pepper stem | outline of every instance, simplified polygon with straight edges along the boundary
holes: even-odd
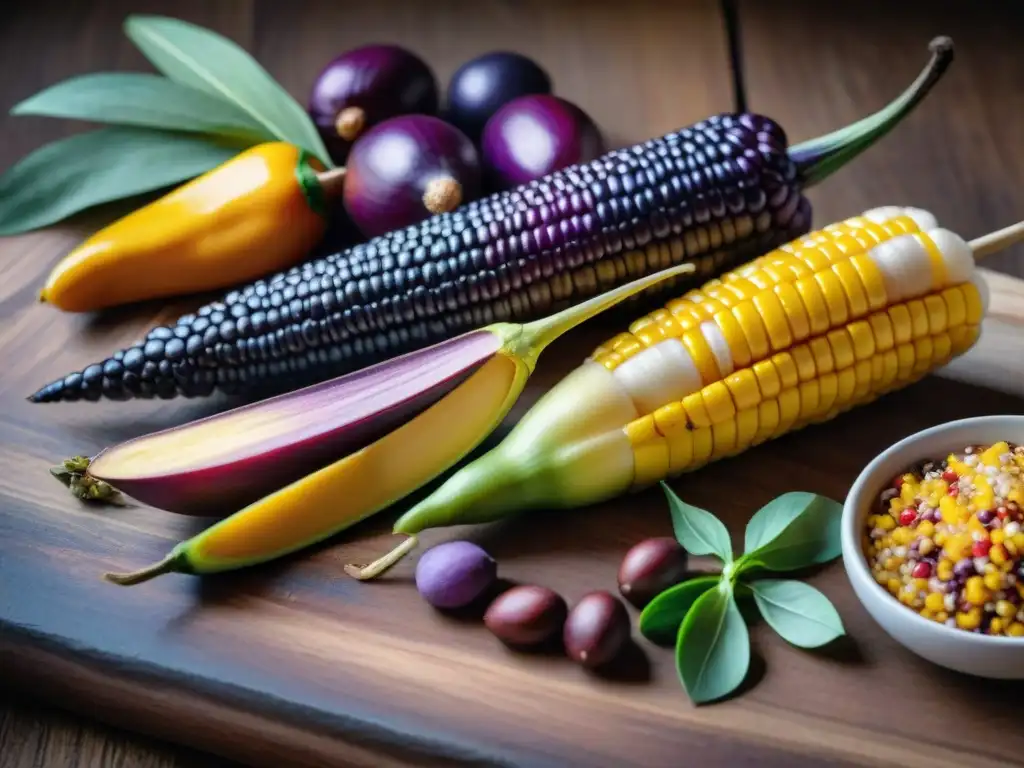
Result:
[[[427,183],[422,199],[424,206],[429,213],[436,215],[453,211],[461,205],[463,197],[462,187],[458,181],[450,177],[442,177],[433,179]]]
[[[119,573],[109,572],[103,575],[107,581],[123,586],[129,586],[141,583],[163,574],[176,572],[183,573],[189,572],[188,564],[181,552],[173,551],[160,561],[149,566],[129,573]]]
[[[331,169],[317,174],[316,179],[323,191],[324,196],[329,199],[338,197],[342,194],[346,172],[345,167]]]
[[[968,245],[972,250],[975,261],[979,260],[987,256],[1000,251],[1024,240],[1024,220],[970,241]]]
[[[695,267],[691,262],[674,266],[617,287],[547,317],[524,324],[514,344],[514,352],[523,359],[532,371],[541,352],[550,344],[565,333],[591,318],[633,296],[663,281],[682,274],[693,272]]]
[[[344,565],[344,570],[347,575],[362,581],[371,580],[381,575],[395,565],[417,546],[418,540],[415,535],[410,535],[407,539],[380,558],[365,566],[359,566],[351,564]]]
[[[949,37],[941,36],[933,39],[929,45],[931,58],[916,80],[898,97],[887,106],[874,114],[840,130],[790,148],[789,156],[796,165],[799,177],[806,188],[822,181],[872,145],[896,126],[928,93],[939,80],[954,58],[953,42]]]

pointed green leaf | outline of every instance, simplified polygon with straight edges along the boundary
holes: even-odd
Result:
[[[840,525],[843,505],[825,497],[805,492],[792,492],[781,495],[767,504],[752,517],[747,527],[745,537],[745,552],[738,564],[741,572],[758,565],[770,570],[779,571],[791,570],[828,562],[841,554]]]
[[[703,594],[693,605],[685,617],[677,638],[676,659],[677,671],[684,687],[693,702],[699,704],[722,698],[741,685],[749,669],[750,655],[749,634],[728,582],[723,580],[718,587]]]
[[[826,596],[812,586],[798,581],[769,579],[749,582],[755,601],[766,622],[788,642],[799,647],[812,648],[821,646],[844,634],[845,630],[840,616]]]
[[[240,148],[199,136],[125,127],[111,127],[80,134],[46,145],[24,158],[0,177],[0,235],[19,233],[49,225],[96,205],[159,189],[185,181],[217,166],[239,153]]]
[[[712,588],[721,580],[721,576],[715,575],[694,578],[673,586],[658,594],[642,611],[639,618],[639,630],[650,641],[658,644],[669,645],[677,638],[680,627],[688,611],[699,597]]]
[[[263,126],[276,138],[307,150],[329,167],[334,167],[328,152],[309,115],[254,58],[234,42],[214,32],[184,21],[168,17],[145,15],[131,15],[125,23],[125,32],[157,69],[173,80],[207,92],[234,104]]]
[[[229,102],[205,92],[158,75],[142,73],[93,73],[62,81],[17,104],[10,112],[16,115],[36,115],[96,122],[221,135],[248,140],[253,144],[276,138],[248,114]]]
[[[668,500],[675,535],[680,544],[690,553],[694,555],[714,554],[726,563],[732,562],[732,549],[728,531],[722,522],[710,512],[685,503],[662,480],[661,485]]]

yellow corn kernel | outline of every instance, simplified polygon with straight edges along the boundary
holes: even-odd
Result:
[[[948,327],[955,327],[966,323],[967,311],[966,303],[963,292],[954,287],[946,289],[940,294],[946,306]]]
[[[742,329],[731,311],[723,311],[715,315],[713,319],[721,331],[729,347],[734,366],[738,370],[745,369],[752,361],[751,352]]]
[[[894,595],[898,594],[902,586],[900,581],[896,578],[888,578],[886,581],[886,586],[889,592]]]
[[[978,290],[972,283],[967,283],[960,286],[962,292],[964,297],[966,308],[966,323],[969,325],[979,325],[983,317],[983,308]]]
[[[1024,624],[1017,622],[1013,622],[1008,626],[1006,630],[1006,634],[1016,637],[1024,636]]]
[[[742,302],[730,309],[742,330],[753,360],[761,360],[769,354],[769,345],[768,336],[763,322],[760,315],[752,302]]]
[[[949,616],[946,611],[940,611],[935,614],[935,621],[939,623],[944,623],[948,620]]]
[[[935,530],[934,524],[928,520],[923,520],[919,522],[916,530],[919,535],[926,537],[930,537],[934,534]]]
[[[867,321],[871,327],[875,343],[876,350],[883,352],[892,349],[895,344],[892,323],[888,315],[884,312],[876,312],[868,317]]]
[[[980,607],[975,606],[966,612],[958,612],[956,616],[956,622],[959,627],[966,630],[976,629],[980,626],[982,617],[982,612]]]
[[[694,464],[694,432],[685,428],[673,430],[668,436],[669,458],[670,472],[674,474],[686,471]]]
[[[1012,535],[1012,542],[1018,552],[1024,551],[1024,532],[1020,532]],[[1004,548],[1007,542],[1004,540]]]
[[[797,376],[800,381],[807,381],[815,378],[817,374],[813,356],[807,344],[800,344],[792,347],[789,351],[797,370]]]
[[[989,535],[991,541],[993,545],[998,545],[1002,544],[1005,538],[1005,532],[1001,529],[994,529]]]
[[[860,360],[869,360],[875,353],[875,347],[874,336],[870,324],[862,320],[850,323],[845,327],[851,339],[854,352],[855,359]]]
[[[978,518],[972,516],[968,521],[968,529],[973,532],[983,533],[987,531],[986,527],[982,524]]]
[[[1006,600],[998,600],[995,606],[995,611],[1000,617],[1007,618],[1012,617],[1016,612],[1016,607],[1010,602]]]
[[[715,357],[701,330],[697,328],[686,331],[680,338],[690,355],[701,376],[702,381],[705,385],[718,381],[721,377]]]
[[[818,378],[819,396],[818,413],[824,413],[829,412],[833,407],[837,399],[838,391],[838,381],[837,376],[833,373],[826,373]]]
[[[778,351],[788,349],[793,342],[792,333],[782,304],[778,297],[772,292],[766,291],[756,296],[752,301],[760,315],[765,327],[773,350]]]
[[[1002,565],[1008,562],[1009,559],[1008,554],[1005,548],[1002,544],[997,544],[992,546],[989,552],[989,557],[992,563],[998,565]]]
[[[991,594],[986,587],[982,576],[973,576],[967,579],[964,589],[964,595],[967,601],[976,606],[980,606],[986,602],[991,598]]]
[[[717,424],[731,419],[736,413],[736,408],[728,387],[722,381],[716,381],[704,387],[701,391],[704,406],[711,424]]]
[[[799,279],[794,285],[801,298],[808,317],[809,326],[811,333],[816,335],[826,331],[831,327],[828,308],[823,292],[812,276]]]
[[[925,599],[925,605],[927,609],[935,612],[943,610],[944,606],[944,598],[942,594],[933,592],[927,595]]]
[[[894,340],[897,345],[905,344],[912,339],[912,326],[910,314],[907,308],[906,304],[897,304],[887,308],[887,313],[892,324]]]
[[[636,332],[636,337],[640,343],[642,348],[653,346],[667,338],[662,327],[657,324],[652,324]]]
[[[839,371],[837,375],[837,396],[836,400],[838,405],[846,405],[850,403],[856,386],[856,377],[854,371],[850,368],[846,368]]]
[[[690,394],[683,398],[681,403],[687,415],[687,420],[690,425],[700,428],[706,428],[710,426],[711,420],[709,415],[705,407],[702,390]]]
[[[704,427],[692,430],[691,434],[692,436],[693,452],[691,463],[693,467],[700,466],[707,462],[713,453],[713,435],[710,427]]]
[[[919,591],[925,591],[928,587],[928,580],[923,578],[917,578],[913,580],[912,585],[915,590]]]
[[[776,284],[773,289],[782,307],[794,341],[801,341],[810,335],[810,323],[808,315],[800,296],[791,282]]]
[[[832,269],[841,282],[850,310],[850,317],[861,317],[869,311],[868,299],[858,272],[851,262],[847,260],[833,264]]]
[[[914,234],[914,238],[923,245],[928,256],[932,274],[932,286],[940,286],[948,282],[948,275],[944,259],[941,252],[931,237],[925,232],[919,232]]]
[[[1002,542],[1002,545],[1009,555],[1015,557],[1020,553],[1017,547],[1012,539],[1007,539]]]
[[[918,490],[913,480],[905,480],[902,485],[900,491],[900,497],[905,504],[909,506],[915,501]]]
[[[943,581],[949,581],[953,575],[953,562],[948,559],[943,559],[938,562],[936,571],[939,579]]]
[[[983,578],[984,585],[989,590],[993,592],[997,591],[1002,588],[1003,577],[1001,573],[995,572],[991,573],[987,573]]]
[[[758,431],[758,407],[750,407],[738,412],[736,418],[736,437],[735,441],[737,449],[744,450],[750,447]]]
[[[926,619],[933,620],[934,616],[934,612],[926,606],[926,607],[919,612],[919,615]]]
[[[681,402],[676,401],[665,405],[657,409],[653,415],[657,431],[663,435],[669,436],[681,429],[685,429],[687,422],[687,414]]]
[[[967,556],[970,550],[972,541],[969,535],[957,534],[955,535],[950,535],[944,545],[943,550],[945,554],[951,561],[956,562]]]
[[[716,457],[727,455],[735,449],[737,442],[737,423],[735,419],[730,418],[720,422],[714,423],[712,427],[712,455]]]
[[[998,467],[1002,466],[1001,455],[1011,452],[1008,444],[1004,441],[999,441],[992,445],[980,454],[979,459],[985,466]]]
[[[913,299],[905,303],[911,319],[911,330],[913,338],[918,339],[926,336],[929,332],[928,315],[923,302],[919,299]]]
[[[891,515],[879,515],[878,527],[886,531],[892,531],[896,526],[896,522]]]
[[[774,435],[777,429],[780,417],[778,402],[776,399],[762,401],[758,407],[758,430],[753,440],[753,444],[759,444]]]
[[[1004,621],[1000,618],[997,617],[990,620],[988,631],[989,634],[999,634],[1003,630],[1004,626]]]
[[[815,273],[813,278],[818,284],[825,299],[828,309],[830,324],[833,327],[841,326],[847,321],[849,316],[845,294],[841,283],[838,277],[834,272],[827,270]]]
[[[864,288],[869,310],[874,311],[885,307],[888,303],[883,274],[868,254],[859,254],[851,258],[850,262],[857,271],[860,281]]]
[[[937,531],[934,536],[935,543],[939,546],[943,546],[947,539],[949,535],[944,531]]]
[[[899,527],[892,531],[892,541],[897,545],[907,545],[914,539],[914,533],[911,529],[903,527]]]
[[[826,337],[830,345],[835,363],[837,369],[845,369],[850,367],[854,364],[855,358],[853,349],[849,335],[844,328],[839,328],[828,333]]]
[[[783,391],[796,387],[799,383],[800,379],[795,362],[792,356],[789,352],[779,352],[772,356],[771,360],[777,372],[780,382]]]
[[[928,323],[931,333],[936,334],[946,331],[948,324],[948,315],[945,303],[939,295],[931,294],[924,297],[923,301],[928,317]]]
[[[750,368],[745,368],[727,377],[724,382],[730,393],[736,409],[741,412],[746,409],[754,408],[761,402],[761,393],[754,373]]]
[[[799,392],[796,388],[783,389],[778,398],[779,408],[779,423],[777,427],[776,434],[783,434],[789,431],[793,424],[800,417],[800,397]],[[892,522],[892,528],[896,524]],[[892,530],[889,526],[886,530]]]
[[[889,511],[890,515],[896,518],[898,517],[900,512],[906,507],[905,503],[898,497],[897,497],[890,500],[890,504]]]

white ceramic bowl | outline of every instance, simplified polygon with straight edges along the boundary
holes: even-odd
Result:
[[[1024,679],[1024,638],[994,637],[952,628],[921,617],[916,611],[902,604],[873,579],[861,546],[862,528],[878,496],[895,475],[914,463],[944,456],[972,444],[989,444],[1002,440],[1024,444],[1024,415],[999,415],[953,421],[924,430],[899,441],[875,458],[860,474],[851,488],[844,504],[842,527],[842,547],[844,566],[855,593],[870,614],[889,635],[913,652],[941,666],[976,676],[1006,679]]]

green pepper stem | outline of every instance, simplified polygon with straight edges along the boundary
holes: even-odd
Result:
[[[922,100],[939,80],[954,58],[953,42],[949,37],[935,37],[928,46],[932,57],[917,78],[900,96],[878,112],[851,125],[826,135],[800,144],[790,149],[789,156],[797,167],[798,176],[805,188],[817,184],[838,170],[889,132]]]
[[[1024,220],[973,240],[968,243],[972,251],[975,261],[998,252],[1015,244],[1024,241]]]
[[[123,586],[129,586],[138,584],[167,573],[187,573],[191,571],[184,554],[176,548],[162,560],[139,570],[127,573],[119,573],[109,572],[103,575],[107,581]]]
[[[542,351],[559,337],[589,319],[639,293],[661,282],[682,274],[693,272],[695,268],[692,262],[673,266],[622,285],[544,318],[524,324],[513,344],[513,351],[524,360],[532,371]]]

